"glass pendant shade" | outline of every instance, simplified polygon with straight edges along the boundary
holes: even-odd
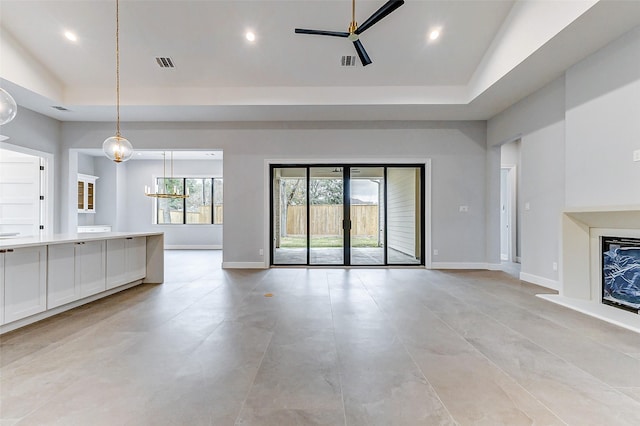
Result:
[[[108,138],[104,141],[103,146],[103,151],[108,158],[117,163],[120,163],[128,160],[132,157],[133,153],[133,148],[131,144],[127,139],[117,135]]]
[[[0,87],[0,125],[4,125],[13,120],[16,115],[17,111],[17,105],[15,101],[11,95],[6,91]]]

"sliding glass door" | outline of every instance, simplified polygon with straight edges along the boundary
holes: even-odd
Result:
[[[384,179],[385,167],[350,167],[350,176],[349,212],[351,217],[350,242],[350,265],[385,265],[384,234]]]
[[[271,265],[319,265],[334,266],[417,265],[424,264],[423,254],[424,250],[424,203],[421,195],[424,184],[424,165],[376,165],[332,164],[328,165],[280,165],[271,167],[271,234],[272,238]]]
[[[309,167],[309,174],[309,265],[343,265],[345,261],[344,252],[344,218],[344,169],[340,167]]]

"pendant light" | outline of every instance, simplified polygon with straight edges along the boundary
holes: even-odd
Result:
[[[116,108],[117,112],[116,127],[116,132],[115,136],[110,137],[105,140],[103,144],[103,151],[107,157],[117,163],[120,163],[129,160],[133,154],[133,148],[130,142],[120,134],[120,63],[119,40],[119,0],[116,0]]]
[[[163,184],[160,188],[156,183],[156,192],[151,192],[151,188],[149,186],[145,186],[145,195],[150,197],[157,198],[175,198],[184,199],[189,197],[188,188],[185,188],[185,193],[179,193],[177,188],[175,185],[170,191],[167,187],[167,179],[173,179],[173,152],[170,152],[171,157],[170,160],[170,171],[171,175],[170,178],[167,178],[166,173],[166,152],[163,152],[163,179],[162,177]]]
[[[14,99],[8,92],[1,88],[0,89],[0,125],[4,125],[8,123],[14,119],[16,115],[17,111],[17,105]]]

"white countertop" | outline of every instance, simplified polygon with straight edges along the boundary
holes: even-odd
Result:
[[[34,247],[33,246],[60,244],[77,242],[102,240],[123,238],[130,237],[151,236],[162,235],[162,232],[106,232],[102,233],[87,233],[57,234],[45,236],[33,237],[20,237],[0,239],[0,248],[6,249],[7,248]]]

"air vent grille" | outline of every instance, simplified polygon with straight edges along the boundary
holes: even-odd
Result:
[[[341,57],[341,66],[345,67],[349,67],[356,66],[356,56],[348,56],[346,55]]]
[[[158,65],[162,68],[175,68],[175,66],[173,60],[169,57],[155,57],[156,61]]]
[[[52,108],[60,111],[69,111],[68,109],[62,106],[52,106]]]

